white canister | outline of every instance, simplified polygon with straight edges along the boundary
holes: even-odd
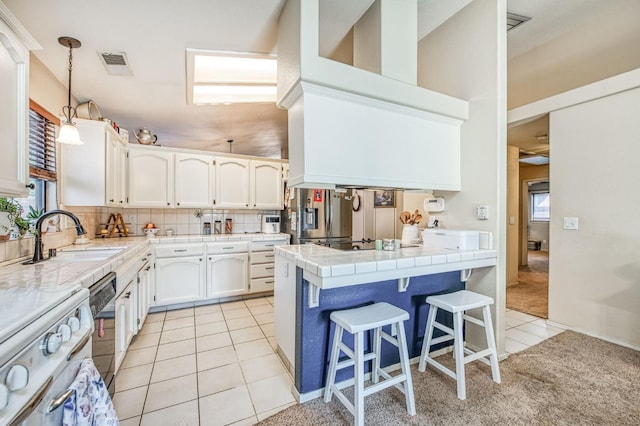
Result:
[[[415,243],[419,240],[419,232],[417,224],[404,224],[403,226],[401,242],[404,244],[408,244]]]

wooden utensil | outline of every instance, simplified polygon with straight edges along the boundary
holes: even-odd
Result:
[[[414,224],[419,224],[422,219],[422,216],[419,214],[417,214],[414,218]]]

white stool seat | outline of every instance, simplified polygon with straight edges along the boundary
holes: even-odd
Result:
[[[335,324],[335,329],[331,352],[329,367],[324,393],[324,401],[329,402],[334,394],[354,416],[354,424],[359,425],[364,425],[364,397],[393,385],[405,394],[407,410],[410,415],[415,415],[415,403],[408,354],[405,332],[403,322],[408,319],[409,315],[406,311],[384,302],[357,308],[332,312],[330,318]],[[381,342],[382,338],[398,348],[400,357],[401,373],[393,377],[380,367]],[[336,385],[335,380],[337,370],[354,366],[354,397],[352,402],[345,396],[341,389],[345,387],[344,383]],[[369,330],[374,330],[372,351],[364,354],[364,333]],[[364,388],[364,382],[365,376],[364,363],[368,361],[372,361],[371,378],[374,384]],[[353,350],[342,342],[342,337],[344,329],[354,335],[354,346]],[[397,339],[381,329],[388,324],[397,332]],[[349,359],[339,362],[340,352],[346,354]],[[381,375],[385,380],[379,381]]]
[[[424,372],[428,363],[456,380],[458,398],[462,400],[466,399],[465,375],[464,368],[465,364],[477,360],[491,366],[493,380],[497,383],[501,382],[491,317],[490,306],[494,303],[493,298],[466,290],[462,290],[457,292],[427,297],[426,301],[430,306],[419,365],[419,371]],[[465,320],[473,323],[484,328],[488,348],[476,352],[465,347],[463,336],[463,328]],[[454,340],[455,372],[446,367],[429,356],[432,345],[444,342]],[[453,329],[436,321],[437,309],[442,309],[452,313],[454,325]],[[464,314],[466,310],[482,308],[483,320]],[[435,328],[445,332],[444,336],[433,338],[433,333]]]
[[[353,309],[331,312],[330,319],[334,322],[342,327],[350,333],[354,334],[364,330],[368,330],[395,323],[399,323],[405,320],[409,319],[409,314],[403,310],[385,302],[381,302],[375,304]]]
[[[482,307],[486,305],[490,305],[494,303],[494,300],[490,297],[466,290],[462,290],[456,292],[427,297],[426,302],[431,305],[438,307],[453,313]]]

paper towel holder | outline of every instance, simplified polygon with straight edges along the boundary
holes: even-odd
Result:
[[[423,204],[424,210],[427,212],[440,212],[444,211],[445,207],[445,202],[444,198],[440,197],[434,198],[425,198]]]

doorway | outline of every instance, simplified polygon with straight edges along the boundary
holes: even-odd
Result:
[[[549,248],[549,230],[550,202],[549,179],[522,179],[521,191],[520,222],[522,226],[520,237],[520,250],[518,274],[518,284],[507,287],[506,300],[507,308],[546,319],[548,315]]]

